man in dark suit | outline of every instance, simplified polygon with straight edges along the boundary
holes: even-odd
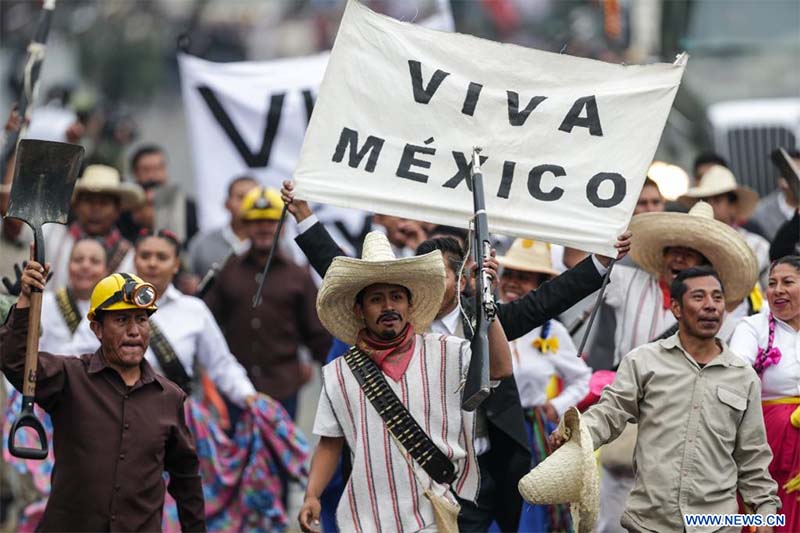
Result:
[[[486,531],[492,522],[496,520],[502,531],[516,531],[522,504],[517,487],[518,482],[530,469],[531,455],[515,378],[512,376],[501,381],[479,408],[479,415],[486,423],[484,434],[488,442],[476,439],[482,481],[477,503],[460,501],[459,527],[461,531]],[[610,259],[591,255],[571,269],[514,302],[497,305],[497,315],[509,340],[518,338],[564,311],[599,288]],[[424,241],[416,250],[417,255],[439,249],[444,254],[447,277],[447,286],[441,310],[431,329],[469,339],[473,336],[474,308],[473,300],[462,297],[457,277],[465,254],[458,241],[446,237]],[[306,203],[293,198],[291,182],[285,182],[281,196],[298,223],[298,235],[295,240],[320,276],[324,276],[333,258],[343,254],[323,225],[318,222]],[[629,233],[620,237],[616,246],[621,258],[629,250]],[[460,313],[458,303],[460,298],[464,314]]]

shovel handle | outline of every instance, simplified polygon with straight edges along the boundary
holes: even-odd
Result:
[[[42,301],[42,292],[32,292],[30,296],[29,325],[27,335],[25,365],[23,387],[23,395],[32,398],[35,396],[35,391],[37,375],[38,361],[39,331]]]
[[[44,427],[34,414],[33,407],[33,396],[23,395],[21,412],[19,417],[14,423],[11,428],[8,439],[8,447],[10,454],[21,459],[43,460],[48,456],[48,443]],[[34,430],[38,435],[40,446],[39,448],[19,447],[15,445],[15,438],[17,431],[24,427],[28,427]]]

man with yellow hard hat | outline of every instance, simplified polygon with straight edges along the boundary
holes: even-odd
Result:
[[[283,204],[279,191],[269,188],[257,187],[249,191],[241,203],[240,212],[251,246],[247,252],[228,261],[219,273],[217,281],[204,299],[220,325],[232,352],[246,369],[251,380],[259,392],[267,394],[281,402],[293,419],[296,413],[298,389],[310,378],[310,366],[297,358],[300,345],[308,346],[314,358],[323,363],[331,342],[330,336],[321,324],[316,312],[316,287],[308,271],[277,250],[264,284],[261,304],[253,310],[251,302],[275,239]]]
[[[53,426],[53,450],[55,462],[51,482],[51,492],[39,527],[39,531],[158,531],[161,527],[165,485],[162,476],[163,471],[170,473],[167,489],[176,501],[183,531],[205,531],[204,501],[194,442],[185,421],[183,404],[186,396],[177,385],[155,373],[144,357],[150,338],[149,315],[156,311],[156,288],[131,274],[117,273],[102,279],[93,290],[88,317],[101,346],[95,353],[76,356],[65,356],[39,352],[35,400],[50,416]],[[21,293],[7,322],[0,330],[0,361],[4,374],[18,390],[22,391],[31,289],[43,290],[50,268],[30,260],[21,277]]]

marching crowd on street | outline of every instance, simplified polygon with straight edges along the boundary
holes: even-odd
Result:
[[[717,154],[698,156],[690,189],[675,202],[666,202],[654,180],[646,179],[627,231],[616,240],[616,259],[529,239],[495,236],[492,256],[475,266],[467,230],[375,214],[355,256],[348,257],[287,179],[279,191],[243,174],[231,180],[224,203],[231,220],[222,227],[199,233],[195,202],[170,181],[168,153],[151,143],[133,150],[125,178],[115,166],[88,162],[74,185],[69,224],[45,226],[46,265],[31,259],[32,232],[20,219],[3,218],[0,236],[0,351],[4,449],[0,470],[3,527],[23,531],[278,531],[300,528],[304,531],[682,531],[687,513],[784,515],[775,531],[800,531],[800,219],[792,176],[779,176],[776,191],[762,199],[738,179]],[[11,456],[5,441],[20,410],[32,295],[43,290],[35,402],[52,450],[43,462]],[[475,328],[475,273],[480,265],[489,275],[497,302],[488,335],[491,393],[473,413],[461,409],[461,394]],[[315,363],[324,366],[313,428],[315,447],[296,425],[300,391],[313,379]],[[298,516],[289,516],[287,496],[290,483],[303,485],[306,494]],[[0,190],[0,213],[7,211],[14,166],[11,153]],[[577,352],[606,276],[608,280],[584,354]],[[292,247],[277,233],[285,204],[294,229]],[[19,433],[20,443],[37,446],[34,434]],[[6,134],[21,125],[12,111]],[[800,151],[787,145],[790,156],[800,165]],[[262,281],[260,305],[250,304]],[[276,248],[265,280],[261,272]]]

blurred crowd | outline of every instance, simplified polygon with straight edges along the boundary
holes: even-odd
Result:
[[[145,356],[157,373],[178,384],[187,396],[186,419],[199,456],[208,530],[280,531],[297,527],[288,498],[291,485],[307,486],[313,442],[298,429],[298,413],[318,406],[301,405],[301,393],[322,367],[336,361],[351,345],[324,328],[317,309],[318,290],[334,257],[345,255],[306,203],[294,198],[291,180],[272,190],[247,174],[233,176],[221,202],[230,216],[226,225],[201,231],[196,205],[168,147],[148,140],[124,102],[146,99],[163,80],[163,42],[176,39],[168,19],[186,20],[191,31],[203,11],[217,23],[193,32],[192,49],[211,59],[244,59],[260,48],[268,57],[306,53],[331,47],[340,7],[334,1],[260,6],[242,3],[230,12],[209,1],[178,8],[162,2],[148,2],[136,16],[152,33],[125,31],[133,2],[76,2],[65,25],[103,39],[107,46],[80,45],[83,64],[97,63],[84,75],[104,98],[89,97],[69,83],[48,89],[31,124],[23,124],[13,107],[4,125],[0,146],[24,125],[30,137],[51,138],[84,146],[86,152],[71,200],[68,224],[47,224],[43,237],[50,276],[43,296],[40,351],[69,355],[95,352],[101,344],[92,327],[93,292],[113,274],[131,275],[156,289],[158,312],[150,316],[151,340]],[[461,531],[571,531],[574,524],[567,505],[531,505],[516,490],[520,478],[554,452],[548,437],[572,406],[584,412],[599,401],[630,351],[673,337],[680,327],[673,311],[672,282],[685,270],[712,267],[725,289],[724,313],[713,334],[756,371],[760,380],[766,441],[774,456],[765,475],[776,481],[788,532],[800,529],[800,505],[795,491],[800,480],[800,180],[776,167],[774,191],[760,197],[720,154],[708,152],[696,156],[687,189],[674,199],[661,192],[671,185],[653,172],[644,182],[623,247],[633,252],[615,262],[574,249],[530,239],[492,235],[497,264],[494,292],[513,368],[476,415],[473,458],[482,478],[474,501],[460,500]],[[462,30],[528,46],[613,61],[649,58],[653,44],[633,32],[617,2],[495,2],[452,3]],[[446,290],[430,332],[471,339],[475,285],[472,235],[466,230],[375,213],[365,215],[364,234],[373,229],[385,235],[395,258],[411,258],[438,250],[445,260]],[[51,490],[53,455],[41,463],[12,457],[5,446],[0,461],[0,531],[34,530],[40,522]],[[625,424],[620,436],[599,449],[600,499],[596,531],[624,531],[620,523],[636,479],[637,425]],[[21,292],[33,234],[24,222],[7,216],[0,224],[0,322],[5,320]],[[347,452],[320,499],[322,530],[337,531],[336,511],[354,467]],[[0,8],[12,30],[13,44],[22,51],[30,2],[9,2]],[[21,395],[2,378],[3,440],[21,407]],[[8,212],[16,157],[13,150],[2,164],[0,214]],[[169,531],[181,529],[180,503],[167,496],[162,527]],[[402,19],[422,18],[402,2],[386,1],[380,10]],[[259,29],[284,21],[278,38],[267,31],[240,32],[243,20]],[[116,46],[130,61],[105,57],[102,49]],[[800,167],[800,149],[786,145],[786,153]],[[36,408],[51,438],[54,426],[45,412]],[[278,234],[285,205],[291,230]],[[600,299],[597,292],[605,275],[609,282]],[[422,11],[432,11],[436,2],[423,2]],[[363,256],[360,245],[350,255]]]
[[[274,243],[284,201],[297,224],[297,243],[322,278],[327,267],[318,265],[327,243],[316,234],[325,231],[307,204],[294,200],[290,181],[279,191],[263,187],[246,174],[231,181],[224,204],[231,217],[225,226],[199,233],[193,201],[169,180],[169,155],[158,145],[142,143],[133,147],[125,167],[132,179],[125,180],[111,161],[88,156],[73,193],[68,226],[49,225],[44,234],[51,275],[43,303],[41,350],[62,353],[85,353],[98,347],[86,316],[94,286],[113,272],[132,272],[157,289],[159,312],[151,319],[163,336],[167,352],[176,354],[179,365],[169,365],[155,342],[148,353],[152,364],[194,397],[199,440],[209,427],[220,428],[213,446],[237,449],[237,430],[256,397],[267,398],[280,413],[279,423],[293,428],[289,455],[272,455],[270,460],[281,465],[272,485],[259,485],[248,479],[241,486],[271,494],[272,508],[230,508],[236,519],[266,529],[287,525],[286,496],[289,481],[304,481],[307,444],[292,425],[298,411],[298,392],[312,379],[314,363],[326,364],[344,349],[322,326],[316,312],[317,285],[305,260],[298,263],[286,240],[279,243],[257,307],[250,306]],[[681,270],[709,263],[719,272],[733,296],[718,336],[735,344],[749,327],[757,337],[777,315],[788,339],[797,339],[800,322],[800,294],[775,277],[775,260],[799,254],[800,218],[793,176],[777,176],[775,191],[763,198],[737,180],[722,157],[707,152],[696,159],[691,186],[677,201],[666,201],[654,180],[647,178],[634,211],[634,220],[660,213],[683,218],[665,219],[658,224],[685,226],[687,231],[662,246],[654,264],[625,257],[615,268],[582,356],[576,358],[597,294],[561,295],[560,312],[514,337],[510,344],[514,364],[515,398],[529,433],[520,437],[489,417],[496,433],[521,440],[533,458],[524,461],[525,471],[549,455],[545,437],[571,405],[585,409],[595,402],[625,355],[636,347],[675,333],[675,319],[669,311],[669,283]],[[451,305],[440,312],[442,333],[462,335],[456,293],[468,299],[474,290],[467,231],[377,214],[370,217],[371,228],[384,232],[396,257],[410,257],[431,249],[440,249],[446,260]],[[591,265],[583,251],[535,241],[494,236],[500,267],[497,298],[505,304],[528,298],[565,273]],[[616,531],[634,476],[635,426],[601,450],[602,486],[599,531]],[[6,455],[3,500],[6,524],[35,524],[38,515],[30,508],[49,492],[46,471]],[[19,220],[4,218],[0,240],[3,312],[7,311],[20,289],[20,274],[30,253],[31,230]],[[519,531],[569,529],[569,516],[562,507],[529,508],[525,505]],[[789,368],[774,392],[765,380],[764,394],[797,394],[797,362],[786,357],[783,364]],[[88,131],[79,121],[65,125],[64,139],[81,144]],[[14,166],[13,154],[4,176],[0,209],[7,209]],[[19,399],[7,386],[7,425]],[[8,135],[21,125],[13,109],[4,128]],[[216,475],[223,477],[230,465],[214,464]],[[787,146],[789,155],[800,165],[800,151]],[[488,513],[485,526],[505,515]],[[788,262],[790,274],[800,279],[800,272]],[[756,352],[739,354],[755,361]],[[511,501],[523,511],[519,498]]]

